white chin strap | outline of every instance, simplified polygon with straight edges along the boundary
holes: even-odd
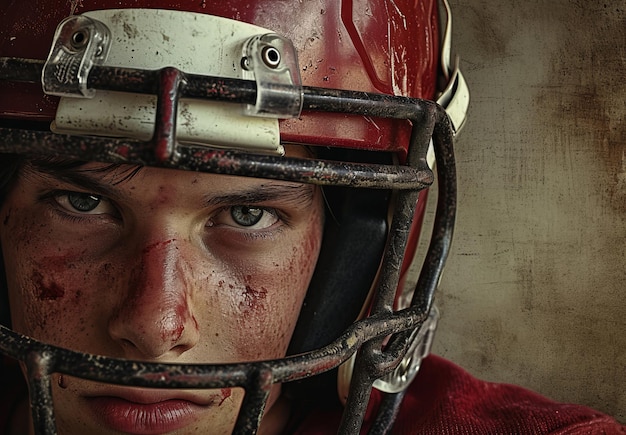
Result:
[[[458,56],[454,60],[454,64],[452,64],[451,46],[452,44],[452,16],[448,0],[442,0],[446,16],[445,27],[442,37],[440,63],[445,78],[448,82],[446,87],[437,99],[437,101],[446,111],[452,123],[455,133],[459,132],[465,123],[469,106],[470,98],[469,88],[458,66]]]

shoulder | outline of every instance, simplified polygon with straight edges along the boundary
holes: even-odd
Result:
[[[595,410],[579,405],[557,403],[530,391],[514,385],[493,383],[478,380],[456,365],[437,356],[430,356],[424,361],[417,377],[407,392],[394,427],[394,432],[399,434],[408,433],[443,434],[503,434],[626,434],[626,428],[618,423],[612,418]]]
[[[421,369],[406,393],[391,433],[399,435],[412,435],[417,433],[425,435],[518,435],[583,435],[626,435],[626,428],[607,415],[584,406],[558,403],[518,386],[481,381],[453,363],[439,357],[431,355],[423,361]],[[287,433],[303,435],[313,435],[335,433],[339,424],[342,411],[340,407],[328,409],[312,406],[301,413],[300,417]],[[373,391],[364,426],[368,428],[376,414],[381,397],[381,392]]]

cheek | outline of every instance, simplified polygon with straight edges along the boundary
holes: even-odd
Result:
[[[246,352],[245,359],[261,359],[276,358],[284,356],[316,263],[321,241],[321,220],[318,214],[313,213],[305,226],[282,243],[277,243],[275,248],[264,256],[259,256],[258,261],[248,261],[245,265],[246,272],[238,284],[229,284],[223,281],[219,283],[233,294],[232,314],[238,321],[239,333],[237,339],[238,347]]]
[[[85,329],[86,319],[85,315],[86,309],[85,295],[90,283],[93,266],[86,263],[84,247],[62,247],[51,240],[49,228],[36,219],[28,217],[21,219],[18,211],[17,213],[3,215],[2,246],[6,266],[13,327],[18,331],[53,344],[67,343],[67,336],[70,330]]]

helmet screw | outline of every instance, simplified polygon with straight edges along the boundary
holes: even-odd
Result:
[[[277,68],[280,63],[281,59],[281,55],[279,51],[275,47],[271,46],[263,47],[262,54],[262,58],[267,67],[274,69]]]
[[[87,44],[89,39],[89,35],[88,31],[84,29],[80,29],[73,34],[71,38],[71,44],[74,49],[81,49]]]

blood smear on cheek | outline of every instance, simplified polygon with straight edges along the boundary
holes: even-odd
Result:
[[[267,290],[262,286],[259,290],[255,289],[249,285],[246,285],[243,293],[244,299],[240,304],[240,308],[245,306],[250,309],[263,308],[265,307],[262,301],[266,298],[267,294]]]
[[[56,300],[63,297],[65,294],[65,289],[53,281],[49,283],[45,283],[44,279],[42,274],[38,272],[34,272],[32,276],[32,281],[35,286],[39,291],[37,296],[39,300]]]

